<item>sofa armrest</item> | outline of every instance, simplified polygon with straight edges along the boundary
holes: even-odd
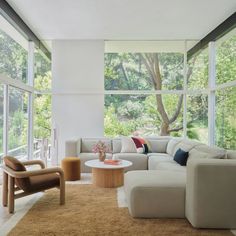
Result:
[[[236,160],[220,159],[204,159],[200,158],[189,160],[187,167],[186,197],[186,206],[185,211],[187,218],[194,227],[201,228],[236,228],[236,190],[235,186],[236,182]]]
[[[72,140],[66,141],[65,146],[65,156],[68,156],[75,157],[79,155],[77,154],[81,152],[81,139],[77,139],[79,140]]]

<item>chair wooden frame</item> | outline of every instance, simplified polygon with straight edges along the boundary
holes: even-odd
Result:
[[[41,191],[27,192],[22,191],[18,193],[15,193],[22,189],[15,187],[15,179],[24,178],[33,176],[37,176],[46,174],[55,173],[59,174],[60,182],[60,186],[58,187],[60,190],[60,205],[64,205],[65,203],[65,186],[64,173],[62,169],[58,167],[46,168],[43,162],[39,160],[32,160],[30,161],[26,161],[21,163],[26,166],[38,165],[42,168],[41,169],[25,171],[15,171],[8,167],[4,165],[2,168],[3,168],[3,188],[2,192],[3,194],[2,201],[3,207],[7,207],[8,205],[9,213],[14,213],[14,211],[15,199],[16,199],[29,195],[36,193]]]

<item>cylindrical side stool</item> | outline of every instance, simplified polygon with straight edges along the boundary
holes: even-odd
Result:
[[[80,159],[77,157],[66,157],[61,161],[61,165],[64,172],[65,180],[67,181],[71,181],[80,180]]]

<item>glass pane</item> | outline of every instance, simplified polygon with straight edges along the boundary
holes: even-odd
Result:
[[[223,147],[223,148],[236,150],[236,118],[235,120],[236,114],[236,87],[226,89],[222,90],[216,92],[216,142],[217,146]]]
[[[231,81],[236,80],[236,29],[226,35],[221,39],[218,41],[216,53],[216,79],[217,84],[220,84]]]
[[[183,89],[183,62],[184,62],[182,53],[105,53],[105,90],[155,90],[170,89],[168,90]]]
[[[3,151],[3,109],[4,97],[3,86],[4,85],[0,84],[0,164],[2,163]]]
[[[199,141],[207,144],[208,142],[208,96],[206,95],[202,95],[190,96],[191,95],[187,96],[187,135],[189,138],[199,140]]]
[[[209,50],[205,49],[201,51],[189,58],[188,59],[187,82],[188,80],[188,89],[202,89],[207,88],[208,84],[208,51]]]
[[[38,50],[37,49],[34,55],[35,57],[35,78],[34,85],[35,89],[42,91],[46,91],[51,90],[51,62],[43,53]]]
[[[26,159],[27,157],[27,151],[28,145],[27,147],[28,121],[28,93],[20,90],[10,86],[9,91],[9,120],[8,143],[8,154],[13,156],[19,159]]]
[[[173,94],[169,95],[105,95],[105,135],[107,136],[130,135],[135,134],[146,135],[157,134],[166,135],[181,136],[182,134],[183,123],[182,120],[182,96]],[[161,104],[163,109],[158,109],[157,104],[157,100],[160,106]],[[171,122],[165,123],[166,119],[166,115]]]
[[[47,144],[47,151],[46,151],[48,156],[46,157],[50,157],[50,147],[51,127],[51,95],[47,94],[37,94],[35,95],[34,104],[34,153],[34,158],[46,158],[41,156],[41,150],[43,143]]]
[[[43,159],[50,158],[50,148],[51,126],[51,94],[43,94],[45,93],[40,94],[36,93],[34,101],[34,158],[39,158]],[[51,89],[51,61],[41,52],[38,49],[35,53],[35,75],[34,86],[37,91],[45,91],[48,93]]]
[[[0,16],[0,74],[3,74],[13,79],[16,79],[26,83],[27,81],[27,63],[28,53],[27,48],[28,44],[27,40],[22,37],[9,23],[4,20],[2,16]]]

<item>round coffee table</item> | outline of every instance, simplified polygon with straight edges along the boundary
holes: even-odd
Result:
[[[124,168],[128,167],[132,165],[132,162],[124,160],[121,160],[121,162],[119,165],[115,165],[103,164],[105,163],[98,160],[91,160],[85,162],[85,165],[92,168],[92,175],[93,183],[94,185],[99,187],[110,188],[122,186],[124,182]]]

